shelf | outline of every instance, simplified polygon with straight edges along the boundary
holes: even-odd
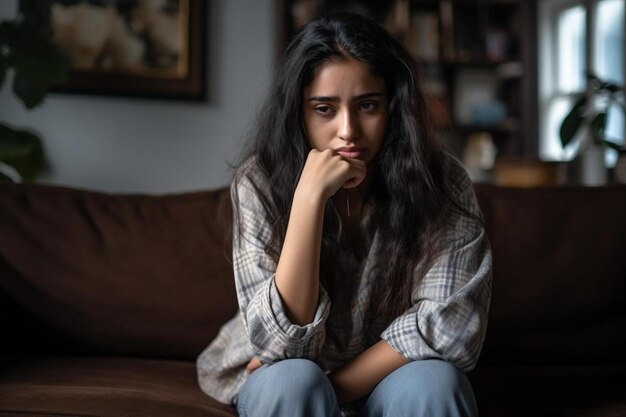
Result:
[[[516,6],[519,4],[519,0],[447,0],[454,5],[473,6],[477,7],[482,6]],[[436,8],[441,4],[442,0],[415,0],[409,1],[412,7],[419,8]]]
[[[485,58],[485,59],[459,60],[444,60],[440,61],[441,64],[447,66],[453,66],[485,68],[496,68],[503,65],[520,64],[519,60],[490,60]]]
[[[482,59],[460,60],[462,59],[452,60],[448,60],[444,59],[440,60],[427,59],[423,59],[413,55],[413,57],[416,61],[418,65],[431,66],[449,66],[454,67],[454,66],[477,67],[492,68],[507,65],[521,65],[520,61],[516,59],[498,60],[490,60],[486,58]]]
[[[499,136],[507,135],[519,131],[521,127],[517,119],[511,119],[497,125],[466,124],[456,124],[455,127],[458,133],[463,135],[467,135],[472,133],[485,131],[493,134]]]
[[[500,6],[498,5],[507,6],[516,6],[519,4],[519,0],[449,0],[454,4],[458,4],[476,6],[476,7],[481,6]],[[417,4],[421,4],[423,1],[419,0]],[[431,1],[427,1],[424,3],[431,3]],[[440,1],[435,1],[435,3],[440,3]]]

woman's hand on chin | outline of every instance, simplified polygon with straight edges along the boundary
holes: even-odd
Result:
[[[307,158],[298,183],[297,190],[305,191],[308,195],[319,196],[324,202],[333,195],[341,188],[352,188],[356,187],[365,179],[366,173],[366,166],[364,161],[357,159],[351,159],[343,157],[337,154],[330,149],[322,151],[312,149]]]

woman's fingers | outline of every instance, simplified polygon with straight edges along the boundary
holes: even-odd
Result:
[[[320,151],[313,149],[308,156],[298,186],[311,191],[319,190],[322,196],[326,199],[333,195],[341,188],[352,188],[357,186],[364,180],[366,173],[366,167],[363,160],[346,158],[339,155],[330,149]]]
[[[347,181],[343,184],[342,188],[354,188],[358,186],[365,178],[366,174],[366,168],[365,163],[361,160],[357,159],[353,159],[343,158],[350,163],[350,176]]]
[[[246,368],[247,373],[250,374],[263,365],[261,363],[260,361],[257,357],[253,357],[248,364]]]

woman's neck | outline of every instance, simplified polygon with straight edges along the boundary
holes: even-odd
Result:
[[[372,167],[368,166],[368,173],[363,180],[357,187],[351,188],[340,188],[333,197],[334,204],[337,208],[341,218],[344,223],[361,219],[363,205],[365,198],[368,194],[372,184],[373,177],[371,169]]]
[[[344,224],[349,218],[354,219],[359,219],[361,215],[361,211],[364,199],[363,196],[358,188],[343,189],[342,187],[333,197],[333,201]]]

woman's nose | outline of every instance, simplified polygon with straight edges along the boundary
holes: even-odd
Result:
[[[350,109],[345,109],[340,112],[340,116],[338,119],[339,124],[338,129],[338,137],[343,140],[349,142],[353,140],[359,136],[359,130],[358,121],[356,115],[354,115]]]

